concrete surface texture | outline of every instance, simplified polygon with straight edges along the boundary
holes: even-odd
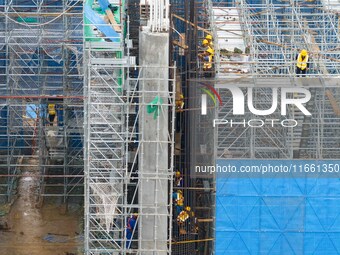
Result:
[[[139,172],[141,180],[139,191],[139,200],[141,211],[141,215],[139,225],[143,231],[139,232],[140,245],[139,249],[148,249],[141,254],[166,254],[167,246],[168,217],[167,206],[169,194],[168,193],[168,181],[166,176],[168,171],[168,125],[168,106],[161,105],[158,118],[154,118],[153,114],[148,114],[145,106],[142,112],[142,116],[143,123],[139,123],[142,135],[141,140],[142,151],[139,161]],[[168,66],[169,57],[168,53],[169,43],[169,37],[168,33],[151,33],[147,31],[140,31],[140,47],[139,51],[140,59],[140,65],[159,68],[146,68],[142,75],[143,82],[139,82],[144,95],[144,102],[147,104],[157,96],[162,99],[163,103],[167,103],[168,89],[168,68],[160,68]]]

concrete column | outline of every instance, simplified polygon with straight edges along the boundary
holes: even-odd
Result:
[[[145,104],[140,110],[139,125],[141,134],[140,139],[141,146],[139,154],[139,176],[141,179],[139,187],[139,193],[140,215],[138,224],[139,226],[139,248],[148,250],[141,253],[146,255],[153,254],[166,254],[168,235],[168,210],[167,206],[169,202],[168,181],[166,178],[168,173],[169,152],[168,149],[168,107],[163,105],[160,109],[158,118],[154,118],[154,114],[147,113],[147,107]],[[163,103],[168,103],[168,81],[169,71],[168,67],[169,57],[169,37],[168,33],[151,33],[148,31],[141,31],[139,45],[140,65],[144,68],[141,76],[142,80],[139,84],[139,88],[143,93],[141,101],[146,104],[152,101],[157,96],[162,99]],[[154,80],[147,80],[150,78],[158,78]],[[153,67],[158,66],[158,68]]]

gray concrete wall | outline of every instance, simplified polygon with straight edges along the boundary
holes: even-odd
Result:
[[[140,111],[141,115],[139,125],[141,133],[141,150],[139,154],[139,176],[142,180],[139,187],[139,202],[141,207],[139,221],[139,248],[149,250],[141,252],[143,254],[166,254],[168,237],[168,213],[167,209],[169,195],[167,178],[169,157],[168,146],[168,106],[162,106],[158,118],[154,119],[153,115],[146,112],[147,108],[145,104]],[[139,82],[140,88],[143,92],[143,101],[146,105],[153,100],[158,94],[165,104],[168,102],[168,80],[169,72],[168,68],[169,54],[169,37],[167,33],[163,34],[154,34],[147,31],[141,31],[139,45],[140,65],[144,67],[149,66],[159,66],[159,68],[145,68],[141,77],[142,79],[155,78],[161,78],[157,80],[147,80]]]

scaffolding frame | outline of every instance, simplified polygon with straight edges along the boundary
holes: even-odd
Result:
[[[223,48],[219,49],[217,58],[220,67],[223,67],[222,63],[235,70],[229,71],[225,68],[219,68],[219,73],[220,77],[241,77],[258,78],[265,77],[284,77],[289,76],[294,77],[296,57],[300,50],[305,49],[309,52],[311,65],[308,72],[308,77],[315,77],[330,78],[339,76],[339,49],[338,44],[340,39],[338,29],[339,15],[336,9],[340,7],[335,5],[330,5],[325,1],[316,1],[313,3],[306,3],[302,1],[296,1],[278,4],[268,0],[260,4],[254,4],[249,1],[237,1],[234,7],[226,7],[219,3],[214,4],[216,10],[237,10],[238,15],[232,19],[226,20],[222,17],[215,16],[215,27],[221,32],[222,28],[221,24],[224,24],[227,31],[231,34],[239,34],[239,38],[244,41],[244,45],[249,51],[240,55],[238,60],[233,59],[229,56],[222,53]],[[245,67],[247,72],[238,72],[238,70]],[[247,61],[241,60],[248,56]],[[239,24],[238,29],[234,24]]]
[[[134,63],[135,57],[130,55],[130,50],[133,46],[130,39],[129,19],[124,12],[126,6],[120,6],[120,20],[119,25],[124,33],[116,33],[116,37],[109,37],[102,33],[94,34],[91,38],[85,37],[85,62],[86,68],[84,98],[85,131],[84,135],[85,151],[85,254],[125,254],[130,252],[137,254],[147,253],[170,254],[171,250],[172,181],[173,175],[175,93],[175,67],[163,66],[139,66]],[[164,243],[166,248],[156,245],[157,241],[153,240],[154,244],[150,249],[143,248],[141,236],[143,231],[143,220],[149,218],[166,217],[169,225],[166,236],[166,240],[158,240]],[[151,175],[141,170],[144,152],[149,144],[154,144],[156,148],[155,163],[161,159],[161,151],[165,149],[169,151],[168,167],[164,169],[158,169]],[[151,114],[155,117],[151,120],[156,126],[156,130],[161,130],[160,119],[167,119],[169,124],[167,132],[167,138],[163,141],[157,131],[152,139],[144,137],[143,132],[146,116]],[[143,204],[139,194],[143,194],[142,183],[155,183],[155,198],[161,193],[166,195],[167,199],[159,203],[149,204]],[[138,215],[130,240],[127,235],[128,221],[134,214]],[[159,74],[171,73],[171,77],[150,77],[149,72],[156,69]],[[147,89],[147,83],[157,83],[156,89],[152,91]],[[149,99],[157,97],[162,100],[154,105],[150,105]],[[157,236],[158,226],[153,226],[154,236]],[[166,93],[162,87],[168,83],[169,89]],[[163,182],[167,182],[168,189],[164,191]],[[86,24],[92,30],[96,24]],[[151,109],[149,114],[146,109]]]
[[[169,160],[169,167],[165,173],[157,172],[151,176],[138,171],[138,166],[143,158],[144,146],[150,143],[156,143],[158,149],[168,147],[172,155],[174,151],[174,137],[173,133],[174,117],[174,90],[166,94],[159,91],[143,91],[143,84],[156,79],[152,78],[141,78],[142,73],[154,68],[168,70],[169,67],[136,67],[139,71],[139,75],[135,78],[129,77],[121,87],[109,85],[118,83],[113,81],[109,82],[97,72],[93,73],[94,69],[100,70],[109,73],[123,67],[97,64],[89,67],[89,79],[85,106],[86,126],[85,139],[86,143],[85,154],[85,167],[86,181],[85,204],[86,215],[85,234],[85,254],[95,254],[99,252],[106,254],[132,252],[140,253],[141,239],[135,234],[131,240],[131,248],[126,247],[128,240],[126,236],[128,218],[138,212],[137,227],[134,231],[139,234],[144,230],[139,226],[143,224],[143,217],[153,217],[166,216],[170,220],[172,200],[170,194],[167,201],[153,205],[140,203],[138,198],[141,182],[155,182],[157,187],[155,194],[159,192],[171,194],[173,171],[173,155]],[[158,119],[169,114],[171,123],[168,133],[168,140],[164,141],[155,136],[152,141],[145,139],[139,130],[143,128],[143,122],[149,102],[144,99],[151,96],[158,95],[164,100],[160,109]],[[171,221],[169,220],[168,239],[163,241],[168,244],[168,250],[161,250],[156,246],[148,252],[164,252],[170,255],[171,247]],[[168,182],[169,190],[164,191],[161,186],[156,183],[164,181]],[[149,215],[146,211],[151,209],[155,210],[156,215]],[[169,79],[170,87],[174,88],[174,79]],[[166,208],[165,215],[161,214],[160,208]],[[160,128],[159,121],[155,120],[156,124]],[[157,162],[159,150],[155,156]],[[98,85],[98,79],[103,82]],[[154,231],[157,231],[157,226],[154,226]]]
[[[83,46],[82,33],[82,2],[65,0],[58,2],[48,0],[29,3],[20,0],[14,1],[5,1],[0,7],[1,20],[0,33],[0,104],[2,121],[0,138],[1,202],[11,202],[15,194],[16,183],[24,168],[33,164],[39,167],[40,186],[38,191],[41,205],[44,197],[60,197],[62,202],[66,203],[70,197],[82,196],[83,165],[82,160],[82,124],[83,85],[82,50]],[[47,103],[58,104],[56,126],[49,128],[47,118]]]
[[[183,186],[174,186],[174,191],[182,190],[184,197],[184,205],[190,206],[195,215],[195,221],[192,217],[190,224],[186,224],[184,228],[188,232],[185,234],[179,234],[177,224],[174,225],[172,254],[209,254],[213,252],[213,228],[214,206],[213,196],[214,190],[213,179],[207,176],[201,176],[194,173],[195,165],[212,165],[214,160],[210,149],[213,145],[213,132],[207,130],[207,125],[209,122],[206,117],[200,115],[200,104],[202,89],[207,88],[205,85],[215,86],[211,80],[204,78],[203,66],[202,62],[198,59],[198,54],[203,53],[202,42],[206,35],[212,33],[210,19],[210,11],[209,7],[210,1],[205,0],[201,1],[194,0],[186,1],[173,0],[171,3],[171,23],[172,27],[171,40],[172,44],[171,51],[172,57],[178,67],[177,100],[182,92],[184,96],[184,111],[178,110],[176,114],[176,144],[175,163],[176,171],[180,171],[183,179]],[[177,215],[174,211],[173,218],[176,222]],[[214,76],[213,71],[210,75]],[[193,230],[195,225],[196,231]]]
[[[247,64],[238,62],[234,63],[219,50],[216,64],[218,72],[215,82],[224,105],[217,110],[216,118],[223,119],[233,119],[242,123],[232,127],[228,125],[218,126],[216,136],[217,150],[217,158],[305,158],[315,159],[340,157],[338,146],[340,141],[339,130],[339,92],[336,79],[339,74],[339,50],[337,46],[339,39],[338,14],[335,10],[340,7],[330,6],[324,0],[306,4],[299,1],[293,3],[279,4],[269,1],[265,1],[261,4],[252,4],[247,1],[238,1],[235,7],[224,7],[217,3],[214,7],[219,10],[237,10],[238,14],[235,23],[239,23],[237,32],[232,26],[231,31],[239,34],[238,39],[243,40],[244,47],[249,47],[249,60]],[[232,98],[227,86],[236,82],[242,88],[243,93],[247,96],[247,87],[253,87],[253,103],[256,109],[270,109],[272,100],[270,87],[307,87],[312,94],[312,98],[306,105],[313,117],[304,116],[297,108],[289,107],[287,116],[283,117],[278,113],[266,117],[266,119],[294,119],[298,122],[298,126],[293,128],[286,128],[279,124],[274,128],[269,125],[257,128],[244,127],[242,119],[262,119],[248,112],[241,118],[233,115]],[[306,78],[300,78],[295,75],[295,58],[298,51],[304,48],[311,53],[311,69]],[[250,70],[246,73],[234,72],[226,72],[224,67],[226,63],[230,66],[234,65],[235,69],[245,66]],[[225,33],[219,24],[220,18],[215,10],[215,16],[213,21],[217,36]],[[293,99],[300,95],[291,95]]]

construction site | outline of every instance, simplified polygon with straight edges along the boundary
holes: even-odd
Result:
[[[0,255],[109,255],[132,254],[148,255],[273,254],[340,254],[340,1],[335,0],[35,0],[0,0]],[[241,169],[257,169],[263,171],[242,173]],[[219,168],[236,170],[218,174]],[[287,171],[267,171],[280,168]]]

